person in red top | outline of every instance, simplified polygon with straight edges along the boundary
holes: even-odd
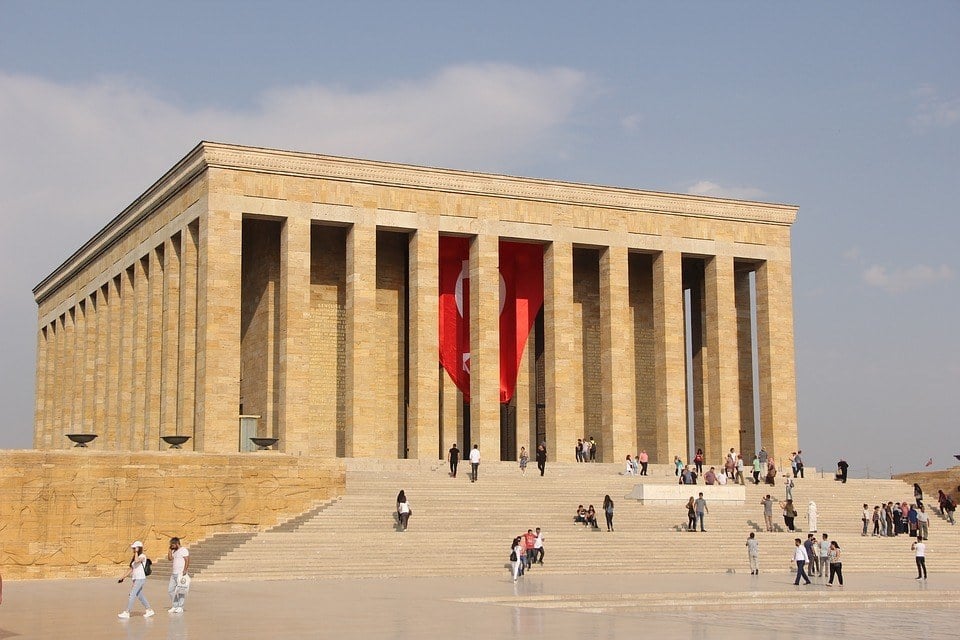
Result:
[[[528,570],[531,566],[533,561],[534,551],[534,545],[536,541],[536,534],[533,533],[532,529],[529,529],[523,536],[523,543],[525,552],[524,557],[524,562]]]

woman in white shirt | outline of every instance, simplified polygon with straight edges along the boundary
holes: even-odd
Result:
[[[411,514],[410,506],[405,495],[404,494],[401,501],[399,501],[397,507],[400,524],[403,531],[407,530],[408,521]]]
[[[130,611],[138,598],[145,608],[144,617],[150,617],[154,615],[153,611],[143,592],[146,580],[145,568],[147,563],[147,558],[143,551],[143,542],[137,541],[130,546],[133,551],[133,555],[130,564],[130,570],[122,577],[117,582],[122,583],[126,577],[131,577],[133,584],[129,595],[127,608],[117,615],[120,619],[130,619]]]

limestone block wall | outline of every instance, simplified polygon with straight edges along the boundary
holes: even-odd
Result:
[[[128,453],[85,450],[32,451],[0,451],[0,570],[5,579],[97,577],[122,573],[132,540],[143,540],[151,559],[164,559],[168,538],[178,535],[188,546],[216,532],[256,530],[266,528],[306,510],[315,503],[343,493],[345,474],[341,461],[309,456],[290,456],[274,452],[239,454],[209,454],[169,451]]]

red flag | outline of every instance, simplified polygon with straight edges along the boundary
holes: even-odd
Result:
[[[519,365],[528,335],[543,302],[543,250],[541,245],[509,242],[499,242],[500,295],[500,402],[508,402],[514,393]],[[439,246],[439,346],[441,363],[469,404],[470,398],[469,238],[441,236]]]
[[[509,402],[514,394],[518,370],[527,338],[543,302],[543,245],[500,241],[499,247],[499,265],[501,278],[500,327],[500,403]]]
[[[463,395],[465,402],[469,403],[470,396],[469,379],[469,359],[470,355],[469,338],[469,239],[459,237],[441,236],[439,240],[439,338],[440,360],[444,368]]]
[[[933,464],[933,458],[930,458],[925,464],[926,467],[932,466]]]

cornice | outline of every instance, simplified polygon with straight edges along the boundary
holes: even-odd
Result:
[[[633,211],[638,211],[784,225],[790,225],[796,220],[797,206],[789,205],[640,190],[494,174],[489,174],[285,151],[206,142],[204,146],[207,164],[212,167],[305,177],[465,194]]]

